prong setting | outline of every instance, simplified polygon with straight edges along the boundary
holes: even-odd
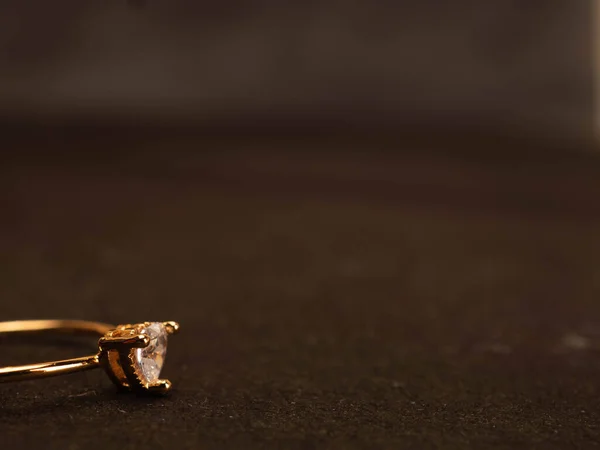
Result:
[[[150,338],[146,335],[142,334],[134,334],[130,336],[118,336],[104,337],[99,340],[99,345],[101,349],[106,349],[106,350],[123,348],[124,347],[139,348],[143,348],[147,346],[150,342]]]
[[[148,386],[148,390],[153,393],[158,394],[165,394],[171,389],[172,385],[170,381],[165,379],[162,379],[157,382],[153,384]]]
[[[177,334],[179,331],[180,326],[177,322],[171,321],[167,322],[164,322],[163,324],[169,335]]]
[[[179,323],[172,322],[147,322],[130,325],[121,325],[109,332],[99,340],[100,354],[100,361],[111,379],[121,390],[127,390],[141,393],[164,394],[170,390],[172,385],[169,380],[158,378],[164,362],[167,344],[167,336],[179,332]]]

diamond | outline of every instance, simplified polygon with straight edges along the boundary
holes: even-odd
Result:
[[[165,359],[167,347],[167,331],[164,324],[156,322],[147,325],[141,330],[141,334],[149,336],[150,342],[146,347],[135,349],[133,361],[136,371],[142,382],[150,385],[157,382]]]

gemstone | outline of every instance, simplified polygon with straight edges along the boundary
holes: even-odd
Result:
[[[167,347],[167,332],[163,324],[156,322],[148,325],[141,330],[141,334],[147,335],[150,339],[149,344],[145,347],[134,350],[134,363],[136,371],[142,382],[152,384],[159,380],[160,373],[164,363]]]

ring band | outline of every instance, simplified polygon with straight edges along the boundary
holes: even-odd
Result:
[[[97,322],[65,320],[26,320],[23,321],[0,322],[0,335],[35,332],[55,332],[75,334],[88,334],[100,336],[98,343],[99,349],[98,353],[89,356],[20,366],[0,367],[0,383],[41,378],[100,368],[104,368],[109,377],[119,389],[143,393],[166,393],[172,387],[169,380],[159,378],[166,354],[167,344],[167,336],[176,333],[180,326],[175,322],[148,322],[115,326]]]

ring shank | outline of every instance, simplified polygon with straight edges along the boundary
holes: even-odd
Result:
[[[73,320],[25,320],[21,321],[16,321],[0,322],[0,334],[11,333],[38,332],[58,332],[92,334],[97,334],[102,336],[115,327],[112,325],[96,322]]]
[[[100,366],[99,355],[95,354],[90,356],[21,366],[0,367],[0,383],[55,376],[81,371],[93,369]],[[73,334],[89,334],[103,336],[109,331],[116,328],[112,325],[95,322],[63,320],[27,320],[21,321],[0,322],[0,335],[4,334],[42,332],[57,332]]]

